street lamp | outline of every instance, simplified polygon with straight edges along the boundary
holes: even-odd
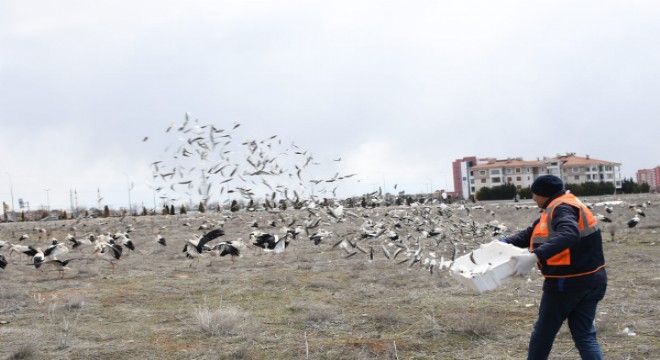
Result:
[[[44,189],[45,193],[46,191],[47,197],[47,211],[50,212],[50,207],[49,196],[49,192],[50,188]]]
[[[15,221],[14,202],[13,187],[13,183],[11,175],[7,172],[4,173],[9,177],[10,183],[10,192],[12,204],[11,208],[12,216],[12,221]]]

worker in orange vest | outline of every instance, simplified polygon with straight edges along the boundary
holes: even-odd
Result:
[[[602,300],[606,292],[607,280],[601,234],[597,221],[589,209],[579,199],[565,189],[561,178],[551,175],[542,175],[534,181],[531,188],[533,199],[542,210],[541,216],[527,229],[501,240],[515,246],[529,249],[530,253],[512,257],[517,275],[526,276],[536,264],[544,277],[543,292],[537,318],[530,340],[527,359],[548,359],[556,334],[566,319],[573,339],[582,359],[603,359],[603,355],[596,338],[596,330],[594,321],[598,302]]]

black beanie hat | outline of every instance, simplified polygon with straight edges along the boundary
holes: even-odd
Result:
[[[564,185],[562,181],[559,177],[552,175],[542,175],[536,179],[533,183],[531,187],[531,192],[537,195],[546,197],[550,197],[563,190],[564,189]]]

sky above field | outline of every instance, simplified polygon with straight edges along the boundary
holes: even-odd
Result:
[[[175,154],[199,128],[186,133],[167,129],[172,124],[182,125],[189,112],[188,127],[210,125],[231,132],[232,165],[249,155],[241,142],[266,140],[260,150],[276,152],[281,167],[294,172],[312,155],[304,179],[330,179],[347,174],[357,175],[302,191],[321,193],[331,187],[338,198],[375,191],[418,193],[441,189],[453,190],[451,161],[466,156],[535,159],[567,152],[622,164],[623,176],[632,178],[637,170],[659,166],[660,102],[660,3],[656,1],[306,1],[187,0],[75,1],[3,0],[0,9],[0,199],[19,208],[19,198],[32,208],[70,208],[72,193],[79,206],[109,205],[116,208],[128,205],[162,206],[161,192],[153,191],[170,181],[154,174],[153,161],[166,161],[195,175],[220,158],[216,152],[202,164],[177,163],[190,158]],[[228,200],[233,196],[220,187],[225,178],[218,173],[206,180],[214,186],[209,192],[211,200]],[[175,190],[168,197],[199,202],[197,189]],[[284,173],[267,181],[295,190],[297,179]],[[231,186],[241,186],[236,178]]]

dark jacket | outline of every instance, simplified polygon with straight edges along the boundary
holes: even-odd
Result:
[[[548,267],[546,261],[553,256],[568,248],[571,249],[572,258],[576,258],[576,266],[582,266],[588,263],[604,263],[601,234],[600,230],[581,239],[578,224],[579,213],[577,208],[567,204],[561,204],[555,208],[550,226],[554,232],[552,238],[547,242],[533,249],[538,258],[545,275],[553,267]],[[593,273],[580,276],[555,278],[546,277],[543,288],[547,291],[576,291],[598,286],[607,283],[607,275],[604,267]],[[519,248],[529,248],[531,235],[534,228],[540,220],[536,219],[530,227],[502,240]],[[553,200],[563,193],[559,193],[548,200],[544,208]]]

